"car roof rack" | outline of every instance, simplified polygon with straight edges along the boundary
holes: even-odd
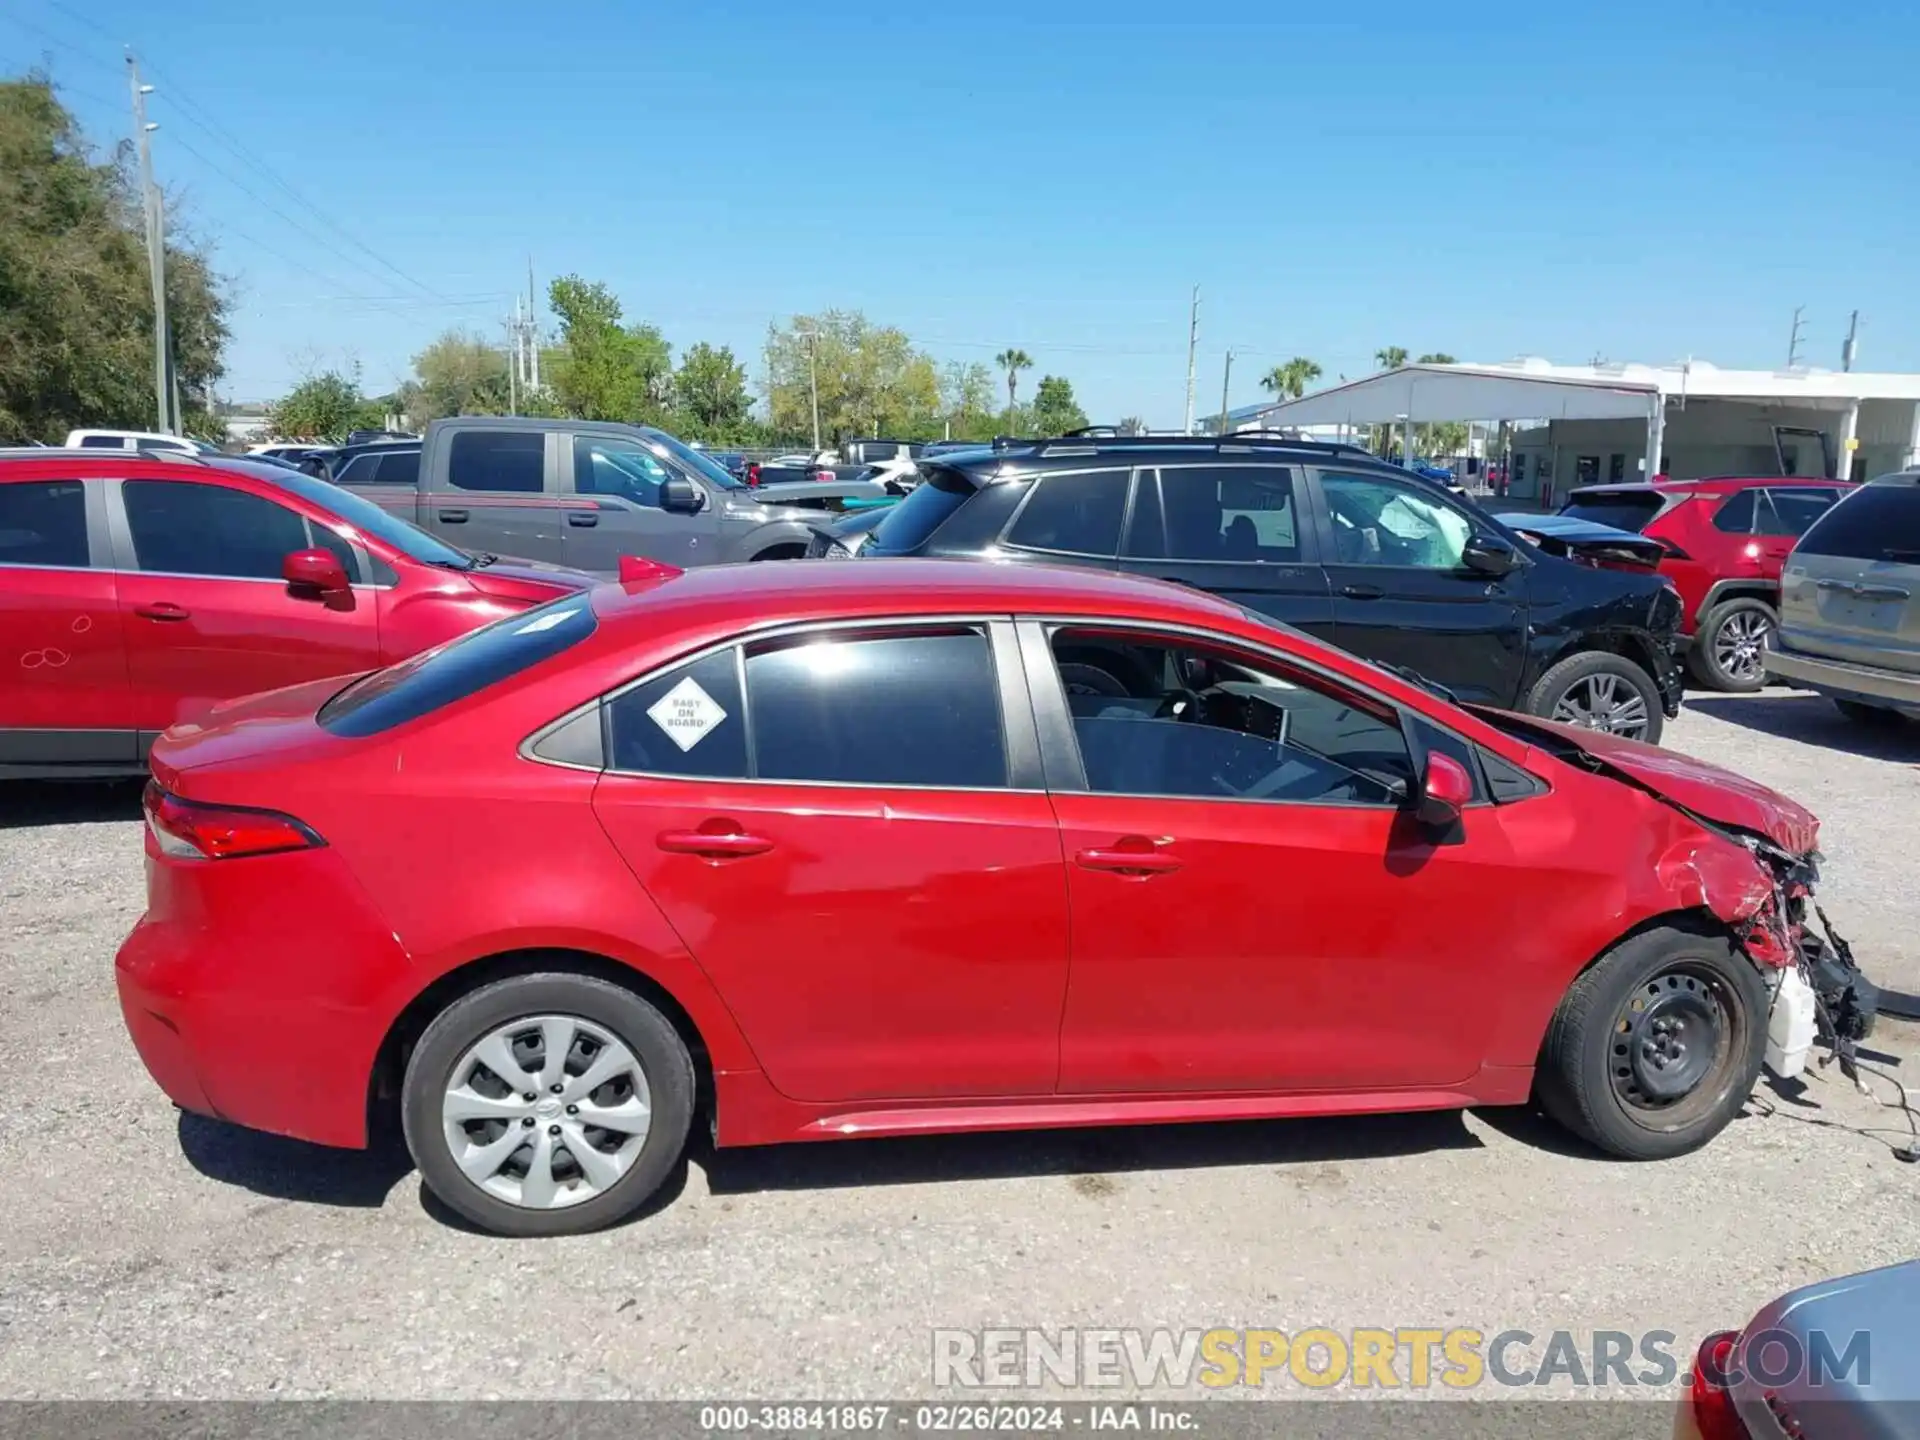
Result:
[[[1270,432],[1247,431],[1213,436],[1144,435],[1140,436],[1091,436],[1076,432],[1053,438],[1018,440],[1008,436],[995,439],[995,450],[1032,445],[1040,455],[1123,450],[1186,449],[1225,451],[1260,449],[1288,450],[1379,459],[1371,451],[1352,443],[1301,440]]]
[[[125,459],[129,457],[148,460],[156,459],[187,464],[207,465],[214,459],[237,459],[246,457],[222,455],[216,457],[159,445],[151,445],[132,450],[121,448],[69,446],[28,446],[0,447],[0,459],[47,459],[52,458]]]

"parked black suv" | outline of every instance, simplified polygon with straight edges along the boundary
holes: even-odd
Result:
[[[1662,577],[1546,555],[1474,505],[1357,448],[1264,438],[1073,437],[921,458],[922,485],[879,516],[851,516],[824,529],[808,550],[817,559],[912,555],[1094,565],[1159,577],[1202,588],[1308,631],[1378,663],[1409,668],[1467,701],[1529,712],[1653,742],[1680,705],[1681,679],[1672,655],[1679,599]],[[1086,679],[1127,693],[1132,676]]]

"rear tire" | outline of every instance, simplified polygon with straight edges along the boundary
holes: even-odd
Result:
[[[1651,676],[1635,662],[1612,652],[1587,650],[1560,661],[1543,674],[1529,694],[1524,708],[1528,713],[1657,745],[1664,723],[1660,693]]]
[[[454,1002],[429,1025],[409,1060],[402,1089],[402,1119],[408,1148],[428,1188],[450,1208],[485,1231],[509,1237],[542,1237],[584,1233],[617,1223],[634,1213],[658,1190],[683,1154],[693,1109],[694,1077],[688,1050],[669,1021],[636,994],[606,981],[572,973],[537,973],[492,983]],[[588,1153],[583,1162],[569,1146]]]
[[[1688,657],[1689,669],[1703,685],[1728,693],[1755,693],[1765,687],[1764,651],[1767,637],[1778,625],[1776,610],[1763,600],[1749,597],[1726,600],[1712,607],[1703,618]]]
[[[1723,937],[1663,927],[1624,939],[1572,983],[1549,1022],[1536,1069],[1536,1097],[1551,1119],[1612,1156],[1634,1160],[1670,1158],[1700,1148],[1730,1123],[1745,1103],[1759,1074],[1766,1041],[1769,993],[1756,967]]]
[[[1896,710],[1855,701],[1835,698],[1833,702],[1840,713],[1848,720],[1864,727],[1885,731],[1893,731],[1903,727],[1909,722],[1904,714]]]

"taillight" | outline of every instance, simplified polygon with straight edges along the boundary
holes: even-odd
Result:
[[[830,483],[837,479],[836,473],[832,469],[821,468],[813,471],[810,478],[816,482]]]
[[[146,786],[143,805],[149,830],[162,854],[178,859],[213,860],[270,854],[323,846],[325,842],[312,829],[293,817],[270,810],[202,804],[181,799],[164,790],[155,780]]]
[[[1695,1424],[1703,1440],[1749,1440],[1749,1432],[1740,1418],[1726,1385],[1725,1366],[1739,1337],[1735,1332],[1725,1331],[1709,1335],[1702,1342],[1696,1354],[1689,1391],[1689,1400]]]

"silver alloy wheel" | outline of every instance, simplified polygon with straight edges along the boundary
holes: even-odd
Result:
[[[651,1098],[644,1069],[630,1048],[604,1027],[575,1016],[541,1015],[516,1019],[493,1029],[463,1054],[451,1073],[442,1102],[443,1131],[453,1160],[474,1184],[506,1203],[530,1209],[561,1209],[593,1198],[619,1183],[643,1148],[651,1123]]]
[[[1650,716],[1646,701],[1637,688],[1618,675],[1602,672],[1581,677],[1572,684],[1555,705],[1551,719],[1628,738],[1642,738],[1648,729]]]
[[[1734,612],[1723,620],[1712,638],[1714,660],[1721,670],[1732,679],[1744,683],[1760,678],[1764,670],[1763,652],[1767,637],[1774,627],[1773,619],[1763,610],[1749,609]]]

